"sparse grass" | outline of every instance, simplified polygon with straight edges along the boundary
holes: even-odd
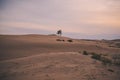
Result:
[[[110,66],[112,64],[112,60],[105,57],[101,57],[101,62],[105,65],[109,64]]]
[[[111,57],[107,55],[109,54],[99,54],[94,52],[90,52],[84,51],[82,53],[84,55],[91,55],[91,58],[99,61],[102,62],[103,65],[112,65],[113,64],[117,66],[120,66],[120,54],[115,54]],[[81,53],[81,52],[80,50],[79,53]]]
[[[119,43],[114,44],[118,47],[116,48],[120,48],[120,43]]]
[[[113,63],[114,65],[119,66],[120,66],[120,54],[114,54],[113,56],[112,54]]]
[[[100,61],[105,65],[109,64],[110,66],[112,64],[112,60],[106,57],[103,56],[105,55],[95,53],[91,53],[92,56],[90,57],[92,58]]]

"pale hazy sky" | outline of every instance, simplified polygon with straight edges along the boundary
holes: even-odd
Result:
[[[46,34],[55,34],[58,29],[62,29],[64,34],[62,35],[75,38],[102,39],[112,39],[119,38],[120,40],[120,0],[0,0],[0,34]]]

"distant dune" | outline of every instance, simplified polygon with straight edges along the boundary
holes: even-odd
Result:
[[[108,59],[112,59],[112,55],[116,54],[120,54],[120,49],[116,44],[120,44],[120,40],[92,40],[78,39],[74,39],[66,37],[62,37],[54,35],[37,35],[31,34],[33,35],[0,35],[0,79],[3,80],[27,80],[25,79],[32,80],[119,80],[120,78],[118,75],[120,75],[120,71],[119,67],[115,66],[106,66],[102,65],[101,60],[103,59],[102,56],[100,60],[95,60],[91,58],[92,55],[97,54],[102,55],[106,60],[106,56]]]

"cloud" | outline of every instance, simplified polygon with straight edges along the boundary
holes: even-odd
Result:
[[[4,29],[4,31],[11,28],[12,26],[12,29],[15,28],[27,29],[31,29],[51,31],[56,31],[57,29],[61,29],[65,32],[72,33],[76,33],[93,34],[120,34],[119,29],[120,31],[120,14],[119,16],[120,10],[120,6],[119,5],[120,1],[118,0],[4,0],[6,1],[3,9],[0,9],[0,23],[1,29]],[[18,29],[19,33],[20,32],[19,30],[21,29]]]

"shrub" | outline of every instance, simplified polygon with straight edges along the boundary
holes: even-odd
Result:
[[[108,54],[101,54],[104,56],[108,56]]]
[[[109,70],[108,71],[113,72],[115,71],[111,69],[107,69]]]
[[[83,51],[83,55],[88,55],[88,52],[87,51]]]
[[[62,39],[56,39],[56,41],[63,41],[64,42],[66,40]]]
[[[66,40],[69,42],[73,42],[73,40],[69,39],[71,40]]]
[[[78,51],[78,53],[81,53],[81,51]]]
[[[101,60],[101,54],[97,54],[95,53],[93,54],[92,54],[91,58],[98,60]]]
[[[56,41],[61,41],[61,39],[56,39]]]
[[[89,54],[93,55],[97,53],[92,52]]]

